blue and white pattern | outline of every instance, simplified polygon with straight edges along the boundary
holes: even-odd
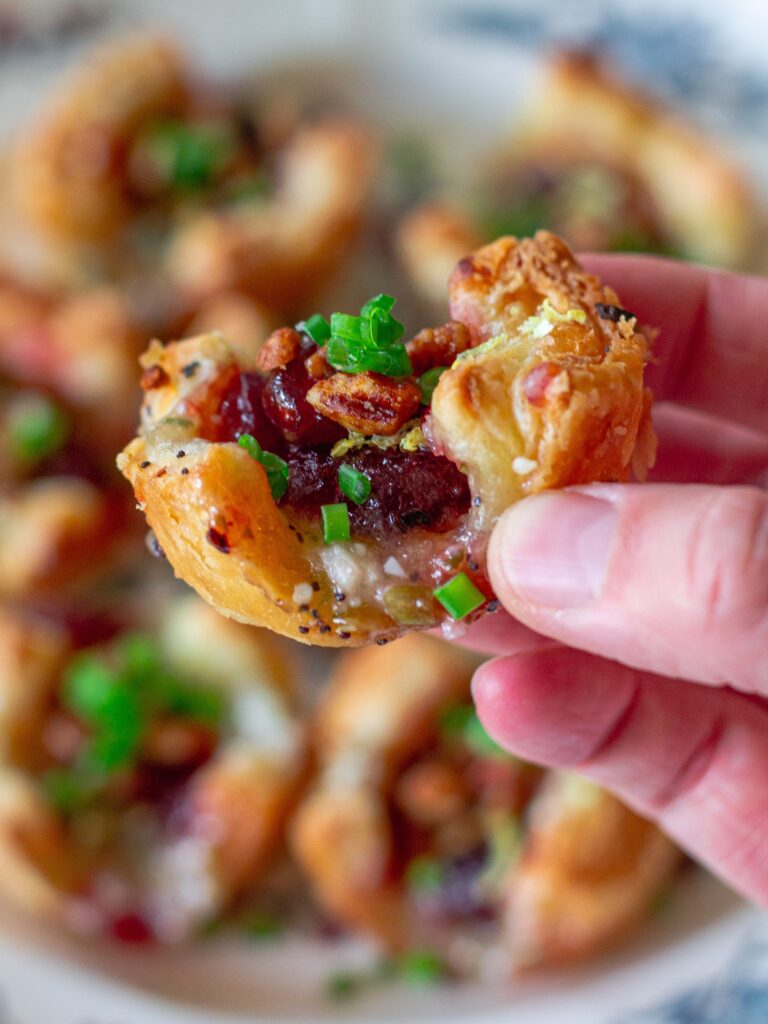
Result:
[[[710,18],[706,4],[688,11],[679,4],[656,6],[649,12],[645,4],[617,4],[603,0],[567,5],[555,0],[544,0],[535,4],[513,5],[490,1],[477,3],[436,4],[431,13],[438,30],[528,49],[580,48],[599,51],[613,61],[627,78],[651,86],[658,94],[691,108],[701,108],[728,127],[736,117],[768,125],[768,66],[763,62],[738,62],[722,30],[723,20]]]
[[[730,964],[711,981],[687,991],[652,1009],[622,1017],[611,1024],[765,1024],[768,1020],[768,938],[764,931],[750,934],[738,949]]]

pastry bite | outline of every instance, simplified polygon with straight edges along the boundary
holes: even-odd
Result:
[[[62,601],[112,571],[126,550],[123,546],[124,536],[130,521],[122,503],[89,480],[70,475],[39,477],[6,491],[0,490],[0,598],[19,600],[45,597]]]
[[[165,346],[154,342],[142,359],[145,394],[140,435],[119,455],[118,464],[176,573],[225,614],[313,644],[348,647],[390,640],[413,629],[442,625],[451,632],[496,605],[485,572],[485,545],[496,518],[511,502],[542,489],[643,474],[654,455],[648,395],[642,386],[647,337],[613,291],[583,271],[565,244],[542,232],[533,239],[503,238],[458,262],[449,287],[452,321],[402,340],[404,328],[392,315],[393,298],[382,294],[367,302],[358,316],[334,314],[329,322],[319,315],[273,333],[254,363],[243,363],[221,335],[211,334]]]
[[[613,949],[654,910],[668,890],[683,859],[681,852],[655,825],[635,814],[609,793],[588,780],[569,773],[548,772],[526,816],[525,839],[516,868],[507,881],[503,919],[504,939],[512,964],[519,971],[545,966],[558,966]]]
[[[46,392],[67,410],[71,437],[91,462],[107,466],[116,446],[125,442],[133,429],[138,391],[135,380],[135,361],[142,345],[142,334],[125,298],[114,288],[94,287],[75,294],[34,289],[7,275],[0,279],[0,380]]]
[[[47,108],[12,147],[6,178],[7,262],[37,281],[82,285],[98,277],[130,283],[137,293],[170,293],[169,307],[187,306],[220,291],[239,287],[255,297],[284,307],[306,299],[335,268],[353,239],[367,201],[374,155],[369,135],[354,121],[341,118],[298,124],[289,139],[272,139],[260,121],[252,96],[205,82],[176,46],[162,37],[140,35],[104,47],[56,91]]]
[[[319,769],[316,784],[298,807],[291,826],[292,849],[326,912],[347,928],[376,939],[387,951],[431,950],[448,972],[487,978],[589,956],[610,945],[647,914],[662,885],[667,883],[680,856],[665,837],[601,790],[573,777],[549,774],[502,751],[485,733],[471,706],[469,684],[475,663],[468,654],[430,638],[413,634],[385,648],[345,653],[324,695],[313,729]]]
[[[281,845],[283,827],[306,767],[303,729],[295,716],[289,662],[272,637],[225,620],[193,596],[174,600],[148,631],[121,631],[94,646],[79,649],[67,625],[6,607],[0,609],[0,649],[3,662],[0,748],[0,891],[5,899],[82,934],[134,941],[176,942],[191,937],[245,892],[258,887]]]
[[[467,197],[419,206],[405,215],[395,231],[399,258],[419,294],[431,303],[441,302],[450,266],[462,245],[465,252],[487,240],[506,233],[526,235],[543,228],[553,230],[577,250],[653,252],[736,269],[755,266],[758,227],[762,218],[755,198],[737,164],[722,154],[722,147],[656,101],[625,84],[592,56],[562,53],[550,62],[518,127],[492,157],[487,158],[475,182],[466,186]]]

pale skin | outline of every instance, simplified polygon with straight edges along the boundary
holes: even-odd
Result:
[[[768,904],[768,280],[715,272],[648,257],[593,256],[583,262],[618,291],[623,305],[643,322],[661,326],[647,380],[655,394],[659,457],[648,484],[602,484],[527,498],[506,513],[493,534],[489,556],[490,577],[505,610],[478,622],[467,637],[471,645],[500,655],[477,671],[473,688],[479,715],[493,737],[516,755],[543,764],[577,770],[610,789],[638,811],[652,818],[690,853],[750,899]]]

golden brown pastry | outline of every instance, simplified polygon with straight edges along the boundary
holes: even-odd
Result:
[[[593,57],[563,53],[549,63],[517,130],[483,165],[462,204],[458,197],[418,207],[404,215],[395,232],[399,257],[418,294],[433,306],[442,301],[451,264],[472,248],[502,233],[529,234],[546,227],[564,238],[576,250],[656,252],[737,269],[755,266],[757,237],[762,215],[744,176],[718,145],[650,97],[629,87]]]
[[[592,782],[571,774],[549,772],[527,814],[525,840],[515,869],[507,879],[504,916],[505,943],[515,970],[560,965],[611,949],[652,912],[682,860],[682,854],[656,826],[637,815]]]
[[[143,336],[125,298],[115,288],[97,287],[70,294],[33,289],[12,278],[0,278],[0,377],[14,383],[47,390],[68,408],[72,414],[78,446],[89,453],[89,458],[105,465],[112,460],[115,447],[125,443],[135,425],[135,408],[138,392],[135,380],[135,361],[141,349]]]
[[[618,940],[645,916],[681,858],[672,844],[656,829],[594,785],[570,775],[546,773],[503,752],[485,733],[469,703],[469,678],[475,663],[464,653],[427,637],[412,635],[387,647],[344,654],[318,711],[314,732],[319,768],[316,784],[300,805],[291,827],[292,846],[319,902],[332,917],[350,929],[376,938],[387,950],[429,949],[453,971],[486,976],[588,958]]]
[[[159,321],[222,291],[241,288],[262,301],[284,307],[306,300],[339,264],[357,230],[369,193],[373,164],[373,142],[358,124],[342,118],[297,125],[291,136],[274,144],[261,129],[252,100],[198,80],[178,48],[164,38],[142,35],[105,47],[56,92],[40,119],[25,132],[11,152],[7,171],[4,251],[9,264],[35,281],[82,285],[97,276],[129,282],[148,306],[159,296],[166,306]]]
[[[0,609],[0,657],[3,663],[0,732],[0,888],[6,899],[82,933],[133,941],[180,941],[207,923],[241,893],[259,884],[280,846],[284,823],[306,768],[303,730],[294,715],[289,661],[269,636],[226,621],[194,597],[173,601],[151,633],[122,633],[93,647],[77,648],[67,626],[7,608]]]
[[[631,466],[641,475],[654,454],[642,377],[647,345],[633,315],[619,307],[616,294],[581,269],[565,244],[543,232],[533,240],[502,239],[458,263],[450,285],[452,322],[421,331],[405,345],[391,339],[403,329],[391,316],[392,297],[376,297],[355,317],[332,317],[341,331],[379,331],[390,340],[378,348],[338,337],[319,347],[311,335],[318,323],[275,331],[253,365],[242,365],[223,337],[213,334],[162,347],[155,342],[143,358],[145,395],[140,436],[125,449],[118,462],[175,572],[224,613],[316,645],[351,646],[391,639],[415,628],[466,620],[480,613],[493,599],[484,571],[485,545],[494,520],[513,500],[542,489],[592,481],[626,479]]]

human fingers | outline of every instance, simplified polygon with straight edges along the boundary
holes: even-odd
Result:
[[[590,255],[583,257],[584,265],[617,290],[623,306],[637,315],[640,321],[660,328],[647,375],[649,385],[659,399],[675,401],[768,433],[768,333],[765,326],[768,315],[768,279],[734,274],[648,256]]]
[[[525,760],[583,773],[612,791],[640,813],[656,820],[679,844],[748,897],[768,905],[768,711],[763,703],[728,689],[718,690],[641,672],[578,651],[557,648],[490,661],[478,670],[472,687],[480,718],[493,739]]]
[[[656,463],[649,475],[650,481],[661,482],[765,485],[768,481],[768,436],[699,412],[669,403],[661,403],[654,407],[654,424],[659,441]]]
[[[713,684],[729,684],[749,692],[768,693],[768,494],[758,488],[663,485],[597,485],[531,496],[508,509],[492,534],[488,558],[489,574],[496,593],[509,613],[529,628],[567,644],[653,672]]]

